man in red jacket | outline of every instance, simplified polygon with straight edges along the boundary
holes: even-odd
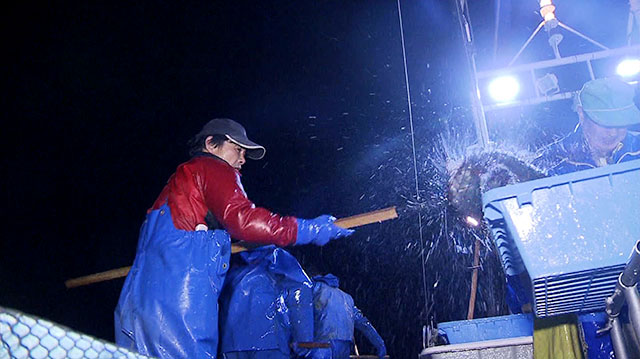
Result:
[[[218,298],[229,264],[231,238],[250,242],[282,246],[307,244],[324,245],[333,239],[348,235],[353,232],[334,225],[334,217],[325,215],[312,219],[300,219],[290,216],[282,216],[254,205],[247,197],[241,184],[239,171],[247,158],[259,160],[265,155],[265,148],[248,139],[244,127],[231,119],[215,119],[208,122],[192,140],[192,159],[180,165],[150,209],[141,229],[135,261],[123,287],[115,315],[115,335],[117,344],[145,355],[163,358],[216,358],[218,338]]]

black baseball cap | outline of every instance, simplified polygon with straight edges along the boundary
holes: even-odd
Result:
[[[264,157],[266,150],[264,147],[248,139],[245,128],[237,122],[227,118],[217,118],[211,120],[203,126],[202,130],[195,137],[218,135],[222,135],[226,136],[228,140],[238,145],[246,150],[246,157],[251,159],[258,160]]]

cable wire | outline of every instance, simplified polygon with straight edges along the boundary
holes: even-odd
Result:
[[[397,0],[398,15],[402,48],[405,81],[405,85],[407,94],[407,100],[410,128],[412,148],[415,182],[416,200],[420,202],[419,182],[418,177],[415,137],[412,112],[411,97],[409,85],[409,80],[404,33],[400,0]],[[423,283],[425,306],[425,315],[428,310],[426,274],[426,270],[424,256],[423,225],[422,227],[422,216],[420,208],[418,208],[419,237],[420,241],[422,270]]]

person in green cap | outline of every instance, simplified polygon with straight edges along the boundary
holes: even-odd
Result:
[[[584,84],[576,99],[576,110],[579,120],[576,130],[565,137],[543,149],[533,164],[546,170],[547,175],[557,175],[624,162],[640,158],[640,134],[627,130],[630,126],[640,124],[640,111],[634,103],[635,92],[634,87],[617,78],[594,79]]]

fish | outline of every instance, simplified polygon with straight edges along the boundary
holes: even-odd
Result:
[[[448,197],[449,203],[462,215],[478,219],[482,218],[482,194],[492,189],[545,177],[542,171],[515,155],[505,152],[489,150],[473,153],[464,157],[457,166],[450,169]]]

